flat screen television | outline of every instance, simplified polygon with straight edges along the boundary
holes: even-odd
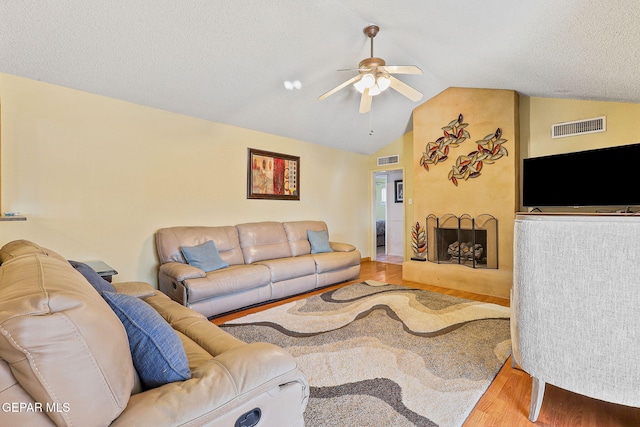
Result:
[[[523,205],[530,208],[543,207],[559,207],[640,206],[640,143],[629,145],[523,159]]]

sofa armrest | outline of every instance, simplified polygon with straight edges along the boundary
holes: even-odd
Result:
[[[193,371],[191,380],[172,383],[131,396],[127,407],[113,423],[112,426],[126,426],[139,424],[142,419],[145,425],[153,425],[154,427],[184,425],[197,421],[198,425],[217,425],[224,414],[241,409],[243,403],[278,393],[280,389],[294,383],[298,384],[300,392],[297,402],[290,402],[299,405],[301,415],[306,406],[309,390],[306,380],[297,367],[295,359],[284,350],[274,345],[266,343],[253,343],[234,348],[214,358]],[[265,405],[263,411],[270,409]]]
[[[156,291],[151,285],[145,282],[118,282],[116,283],[112,283],[117,293],[122,294],[133,296],[140,298],[144,298],[155,295]]]
[[[330,242],[331,249],[334,251],[339,252],[351,252],[355,250],[356,249],[353,245],[345,243],[334,242]]]
[[[206,277],[206,273],[201,269],[188,264],[185,264],[177,262],[171,262],[160,265],[159,269],[160,273],[162,273],[180,282],[187,279],[200,278]]]

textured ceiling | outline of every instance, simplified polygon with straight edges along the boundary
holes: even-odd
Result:
[[[369,154],[394,141],[411,128],[411,109],[448,87],[509,88],[530,96],[640,102],[638,71],[640,64],[640,3],[636,0],[599,1],[591,0],[482,1],[388,0],[279,0],[275,2],[252,0],[55,0],[0,0],[0,72],[30,78],[199,118],[357,152]],[[374,98],[371,114],[358,114],[359,94],[349,87],[320,102],[317,97],[355,74],[337,69],[357,67],[359,61],[369,56],[369,42],[362,28],[373,22],[382,28],[374,43],[374,54],[392,65],[418,65],[425,74],[397,76],[426,95],[416,104],[391,89]],[[283,80],[301,80],[301,90],[285,90]]]

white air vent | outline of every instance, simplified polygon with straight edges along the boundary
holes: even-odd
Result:
[[[576,121],[553,124],[551,130],[552,138],[559,138],[592,133],[605,132],[606,130],[606,116]]]
[[[392,156],[381,157],[377,158],[377,165],[380,166],[390,165],[399,163],[399,155],[390,155]]]

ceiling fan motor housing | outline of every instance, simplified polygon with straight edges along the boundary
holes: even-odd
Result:
[[[365,72],[373,70],[380,66],[384,66],[386,65],[385,61],[381,58],[374,57],[370,57],[363,60],[359,63],[359,68],[362,70],[359,72]]]

